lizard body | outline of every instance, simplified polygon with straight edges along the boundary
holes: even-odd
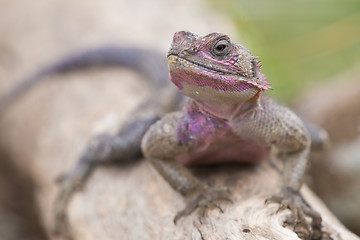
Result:
[[[153,56],[146,51],[121,49],[117,54],[110,50],[96,59],[96,52],[71,58],[70,61],[63,61],[30,78],[30,84],[18,88],[18,93],[8,95],[11,101],[5,102],[5,107],[17,97],[38,83],[36,78],[94,65],[118,65],[130,67],[143,72],[159,88],[154,95],[136,109],[129,120],[116,135],[103,134],[91,139],[74,169],[61,178],[61,188],[55,203],[55,232],[65,235],[69,234],[66,215],[66,208],[72,196],[85,182],[97,165],[112,162],[128,162],[143,155],[168,183],[175,190],[185,197],[187,206],[174,217],[175,222],[199,208],[201,213],[207,208],[217,206],[216,202],[222,200],[230,200],[230,195],[226,188],[211,188],[191,174],[185,165],[207,164],[223,162],[257,162],[267,159],[271,149],[276,150],[278,157],[284,161],[283,184],[278,193],[269,198],[266,202],[276,202],[280,204],[279,210],[289,208],[292,212],[295,224],[302,225],[309,232],[313,232],[312,236],[319,236],[321,229],[321,216],[302,199],[299,191],[302,185],[312,138],[321,143],[322,139],[312,125],[306,124],[288,108],[280,105],[262,93],[271,88],[260,68],[258,60],[244,47],[231,41],[227,35],[214,33],[201,37],[189,32],[183,31],[175,33],[172,45],[168,53],[168,62],[171,81],[178,87],[178,91],[170,85],[160,61],[154,61]],[[179,92],[190,98],[181,110],[174,112],[179,106]],[[306,216],[312,219],[311,225],[307,223]],[[110,60],[106,60],[110,52]]]
[[[207,164],[221,162],[231,162],[235,161],[244,162],[255,162],[263,160],[267,156],[269,149],[258,144],[243,140],[236,135],[232,130],[229,121],[216,118],[202,111],[197,104],[193,102],[192,104],[188,105],[184,111],[177,129],[177,138],[180,143],[184,145],[193,145],[191,150],[177,157],[177,160],[185,164]]]
[[[321,217],[302,200],[299,192],[302,185],[310,147],[310,137],[301,120],[291,110],[279,105],[269,98],[261,95],[263,91],[271,88],[261,72],[256,59],[246,48],[233,42],[224,34],[214,33],[201,37],[189,32],[176,32],[173,42],[168,55],[170,78],[178,87],[181,93],[191,98],[183,111],[161,119],[148,130],[142,141],[142,149],[145,156],[172,187],[188,199],[188,206],[176,215],[175,222],[181,217],[189,214],[196,209],[214,205],[215,201],[228,199],[226,192],[212,189],[197,179],[183,166],[179,165],[177,158],[189,164],[199,161],[198,154],[202,157],[211,155],[216,157],[210,159],[202,160],[203,163],[222,161],[228,157],[233,160],[244,161],[243,154],[251,149],[258,154],[253,160],[260,160],[270,148],[276,148],[278,156],[284,160],[283,184],[281,192],[268,200],[279,202],[282,208],[290,208],[296,220],[305,221],[305,214],[313,218],[313,227],[319,230],[321,226]],[[217,152],[222,152],[224,144],[228,146],[225,150],[227,155],[219,154],[220,158],[216,158]]]

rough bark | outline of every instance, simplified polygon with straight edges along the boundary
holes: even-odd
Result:
[[[185,205],[182,197],[173,191],[167,184],[151,167],[148,163],[144,161],[125,168],[113,167],[104,167],[97,170],[81,192],[75,196],[69,207],[70,222],[76,239],[223,239],[298,239],[293,231],[283,228],[281,224],[289,213],[288,210],[275,215],[277,204],[264,205],[264,200],[271,194],[275,193],[279,190],[281,178],[280,174],[267,162],[251,166],[238,165],[218,166],[194,169],[196,174],[211,185],[225,185],[231,190],[234,203],[222,204],[223,213],[216,209],[209,212],[205,220],[200,221],[195,214],[180,220],[176,227],[172,222],[172,217]],[[49,89],[43,88],[32,94],[10,111],[3,121],[2,135],[6,141],[4,144],[22,166],[29,171],[37,184],[36,195],[40,210],[40,215],[45,228],[49,232],[52,226],[52,209],[57,189],[55,182],[56,177],[70,169],[89,138],[102,128],[114,128],[124,120],[132,107],[136,105],[141,95],[145,96],[147,91],[132,93],[130,89],[141,89],[141,80],[129,73],[107,71],[68,75],[68,82],[52,83]],[[326,231],[335,239],[359,239],[354,235],[350,234],[311,192],[304,186],[303,193],[307,201],[322,214]],[[96,78],[107,78],[103,81],[96,81]],[[124,81],[116,81],[120,76]],[[28,122],[25,120],[37,117]]]

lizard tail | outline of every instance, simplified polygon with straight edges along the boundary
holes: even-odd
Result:
[[[65,57],[41,69],[22,81],[5,95],[0,97],[0,113],[4,112],[9,106],[34,87],[45,81],[47,76],[71,72],[93,67],[123,67],[130,68],[140,73],[151,82],[153,86],[158,87],[169,84],[166,58],[162,55],[156,52],[144,49],[138,48],[112,47],[103,47],[95,49],[82,51]]]

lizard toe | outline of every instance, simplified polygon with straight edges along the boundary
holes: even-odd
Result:
[[[192,195],[189,199],[185,208],[176,214],[174,221],[175,225],[180,218],[189,215],[197,209],[200,219],[205,218],[207,215],[208,210],[216,208],[222,213],[224,212],[218,203],[222,201],[232,202],[229,191],[226,187],[218,187],[214,188],[207,188],[204,190]]]
[[[279,194],[270,197],[264,202],[269,203],[278,203],[279,207],[276,213],[288,209],[291,211],[291,216],[285,221],[284,225],[291,226],[296,233],[304,239],[320,239],[322,234],[321,227],[321,218],[320,214],[313,209],[311,207],[302,197],[299,193],[291,189],[283,188]],[[311,224],[308,223],[307,218],[311,218]]]

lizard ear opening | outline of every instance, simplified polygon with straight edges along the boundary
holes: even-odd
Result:
[[[257,56],[252,62],[253,66],[252,68],[253,76],[258,79],[260,80],[264,80],[264,76],[261,71],[260,68],[261,68],[260,61],[257,60]]]

